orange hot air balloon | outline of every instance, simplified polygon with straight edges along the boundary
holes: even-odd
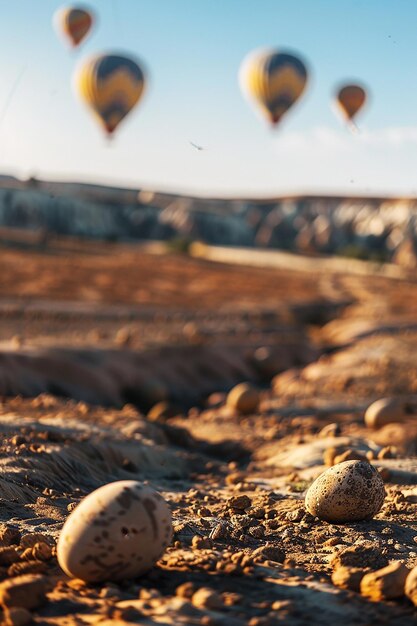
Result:
[[[55,28],[72,47],[78,47],[90,32],[94,22],[94,16],[90,9],[78,6],[72,6],[68,7],[63,7],[57,11],[54,17]]]
[[[336,96],[336,102],[340,111],[349,124],[350,125],[356,128],[356,126],[353,120],[357,113],[361,110],[367,99],[367,95],[365,89],[359,85],[355,84],[348,84],[339,89]]]

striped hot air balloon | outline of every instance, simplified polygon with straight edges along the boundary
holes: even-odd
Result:
[[[72,6],[68,7],[63,7],[57,11],[54,17],[54,23],[57,30],[71,46],[75,48],[81,44],[91,30],[94,20],[93,13],[87,8],[76,6]]]
[[[343,115],[348,121],[352,121],[357,114],[366,102],[367,97],[365,89],[361,86],[357,84],[348,84],[339,89],[336,96],[336,101],[339,108]]]
[[[107,134],[111,135],[122,121],[137,104],[143,95],[146,81],[144,72],[140,65],[133,59],[117,54],[104,54],[92,58],[83,63],[75,78],[75,87],[82,99],[94,114]]]
[[[308,73],[304,62],[289,52],[269,49],[263,49],[251,53],[244,60],[241,66],[239,76],[241,88],[262,114],[272,125],[276,125],[303,93],[308,79]]]

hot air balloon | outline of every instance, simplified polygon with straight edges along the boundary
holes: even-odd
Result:
[[[144,72],[138,63],[133,59],[117,54],[107,54],[94,57],[83,63],[75,78],[75,87],[81,97],[93,113],[109,136],[114,132],[120,123],[129,113],[139,101],[143,94],[145,83],[145,77]]]
[[[244,60],[240,68],[239,77],[241,88],[251,101],[253,101],[264,117],[273,125],[278,124],[284,115],[300,97],[304,90],[308,79],[308,74],[305,64],[299,58],[288,52],[268,49],[263,49],[250,53]]]
[[[90,31],[94,21],[93,13],[88,9],[76,6],[70,7],[63,7],[57,11],[54,17],[54,23],[57,30],[70,44],[74,48],[80,45]]]
[[[367,98],[366,92],[364,88],[356,84],[348,84],[339,89],[336,95],[336,103],[343,116],[352,130],[357,129],[353,119],[363,106]]]

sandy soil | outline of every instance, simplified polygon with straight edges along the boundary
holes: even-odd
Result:
[[[46,251],[0,249],[1,276],[0,431],[0,579],[5,581],[23,573],[34,575],[41,599],[29,610],[36,624],[180,624],[273,626],[277,624],[415,624],[417,613],[408,599],[374,602],[332,584],[331,573],[340,564],[375,570],[394,560],[411,567],[417,566],[417,420],[412,413],[406,423],[390,425],[373,432],[363,421],[364,408],[381,396],[417,395],[417,281],[399,278],[318,270],[306,272],[218,264],[185,256],[155,254],[137,248],[55,240]],[[57,565],[54,545],[65,518],[83,496],[103,483],[124,478],[147,480],[168,500],[174,517],[174,540],[154,569],[141,579],[94,586],[66,578]],[[383,472],[387,494],[384,506],[373,521],[350,524],[330,524],[308,515],[303,506],[306,488],[323,469],[333,447],[339,453],[350,449],[365,455]],[[255,414],[242,416],[225,404],[226,391],[244,379],[259,387],[262,399]],[[171,410],[146,418],[150,406],[163,399]],[[203,587],[213,590],[197,599],[193,594]]]

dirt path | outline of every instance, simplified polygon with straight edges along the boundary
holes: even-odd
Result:
[[[46,602],[32,610],[35,624],[178,624],[274,626],[278,624],[415,624],[414,606],[404,598],[388,602],[371,602],[358,593],[337,588],[330,579],[336,563],[345,561],[372,570],[394,560],[413,568],[417,563],[417,460],[417,421],[413,414],[407,422],[374,431],[364,426],[363,413],[368,404],[382,395],[417,394],[417,282],[380,275],[298,271],[225,265],[182,256],[154,254],[131,247],[57,241],[46,253],[2,249],[0,317],[3,347],[0,357],[0,521],[29,538],[39,532],[52,548],[52,557],[45,562],[27,554],[14,565],[0,563],[0,578],[4,580],[26,570],[46,577]],[[57,566],[53,545],[70,510],[92,489],[109,481],[127,478],[149,481],[168,501],[174,518],[174,541],[152,572],[138,580],[94,586],[66,578]],[[333,447],[340,453],[350,449],[365,455],[385,473],[387,496],[383,507],[373,521],[335,526],[308,515],[303,506],[305,490],[323,469]],[[260,407],[251,415],[241,416],[225,404],[226,390],[243,379],[252,379],[261,390]],[[147,419],[145,413],[154,401],[164,398],[177,403],[176,417]],[[203,586],[213,590],[212,603],[191,601],[191,595]]]

